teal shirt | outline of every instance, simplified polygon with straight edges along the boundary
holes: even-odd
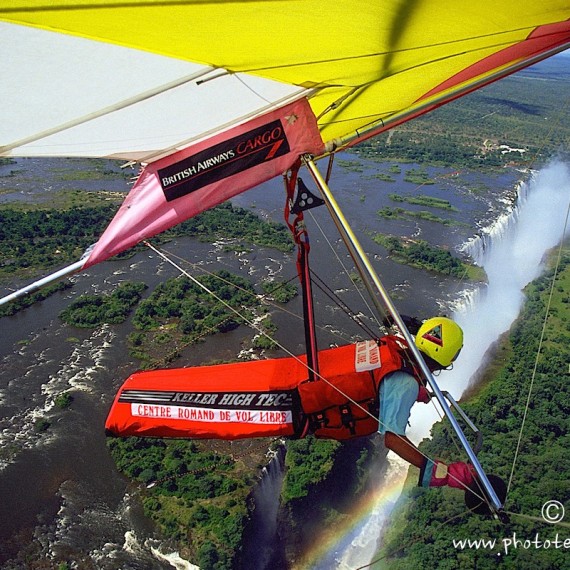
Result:
[[[379,397],[380,401],[379,412],[379,433],[383,434],[390,432],[404,436],[412,407],[418,396],[419,388],[418,383],[412,375],[402,371],[397,371],[387,375],[380,383]]]

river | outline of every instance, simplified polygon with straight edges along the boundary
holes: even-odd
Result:
[[[144,280],[152,287],[175,272],[150,253],[141,253],[128,260],[106,262],[74,277],[74,287],[3,321],[0,342],[0,494],[0,562],[4,568],[40,567],[41,561],[70,560],[85,568],[120,569],[189,567],[163,544],[167,559],[157,550],[160,546],[148,521],[141,515],[136,489],[117,472],[105,446],[103,424],[110,402],[122,380],[138,367],[126,350],[125,338],[132,329],[129,323],[92,330],[79,330],[61,323],[57,314],[80,293],[108,290],[124,280]],[[339,157],[358,166],[337,167],[330,185],[401,312],[426,317],[435,312],[451,312],[453,305],[473,291],[473,286],[393,263],[367,233],[373,231],[418,237],[449,248],[458,248],[510,207],[519,173],[510,170],[492,177],[442,169],[427,169],[435,183],[428,186],[404,182],[405,171],[418,165],[402,165],[393,182],[380,182],[374,175],[388,170],[389,165],[363,160],[347,154]],[[260,248],[240,255],[224,251],[223,244],[205,244],[186,237],[170,243],[165,249],[210,269],[226,268],[256,280],[273,274],[288,278],[295,274],[294,256]],[[369,312],[336,262],[328,241],[351,271],[350,259],[343,251],[323,207],[307,217],[312,240],[311,267],[356,311]],[[392,192],[410,196],[425,194],[449,200],[459,211],[434,211],[436,215],[453,218],[458,224],[447,228],[438,223],[410,219],[385,221],[376,214],[381,207],[394,205],[389,196]],[[62,163],[18,159],[12,177],[0,172],[2,187],[18,183],[17,200],[33,200],[62,186],[57,173]],[[316,307],[320,347],[358,337],[360,330],[317,292]],[[176,365],[196,364],[212,358],[227,358],[238,354],[243,339],[254,333],[243,327],[185,351]],[[281,221],[284,193],[279,181],[272,181],[233,200],[234,204],[249,208],[264,217]],[[303,352],[301,324],[284,312],[273,317],[279,327],[278,340],[293,353]],[[54,409],[53,396],[70,389],[74,399],[71,408],[61,411]],[[36,433],[34,422],[45,415],[53,423],[46,432]],[[300,314],[300,299],[290,302],[288,309]],[[108,187],[90,183],[85,191]],[[11,192],[2,191],[3,201],[9,201]],[[421,207],[405,204],[406,209],[417,210]]]

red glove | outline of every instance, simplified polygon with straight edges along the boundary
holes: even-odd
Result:
[[[419,388],[418,395],[416,399],[417,402],[425,403],[429,403],[431,400],[431,395],[426,388],[422,385],[420,385]]]
[[[425,463],[420,472],[420,479],[419,486],[432,487],[448,486],[456,488],[464,488],[470,485],[474,481],[475,471],[472,465],[462,462],[458,462],[447,465],[440,461],[434,461],[426,459]]]

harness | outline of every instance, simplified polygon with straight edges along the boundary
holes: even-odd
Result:
[[[297,268],[302,290],[308,373],[308,379],[298,385],[302,414],[306,420],[302,430],[297,430],[298,437],[303,437],[307,431],[321,438],[346,439],[371,434],[378,430],[379,401],[378,396],[380,382],[390,373],[401,370],[407,371],[417,379],[421,376],[405,355],[406,343],[395,336],[384,336],[380,340],[356,344],[353,352],[335,353],[335,361],[327,361],[326,351],[319,351],[317,346],[309,260],[309,239],[303,216],[305,210],[321,205],[323,201],[311,193],[298,176],[299,160],[284,177],[286,192],[285,220],[291,231],[298,249]],[[425,390],[418,379],[420,396]],[[295,188],[298,194],[295,200]]]
[[[384,336],[377,342],[368,341],[367,346],[375,349],[378,356],[377,362],[368,362],[362,370],[358,362],[358,346],[366,343],[357,343],[354,370],[337,375],[327,376],[326,380],[303,381],[298,387],[302,408],[309,421],[309,429],[316,437],[343,440],[372,434],[378,430],[379,399],[378,395],[380,383],[388,374],[397,371],[405,371],[411,374],[417,379],[420,386],[418,393],[418,401],[423,401],[422,387],[418,379],[419,373],[411,365],[404,353],[405,345],[401,339],[393,336]]]

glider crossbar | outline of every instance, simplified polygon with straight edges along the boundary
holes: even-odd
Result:
[[[49,284],[61,278],[81,270],[85,262],[85,258],[83,258],[78,261],[59,270],[5,296],[0,299],[0,306],[19,298],[32,293]]]

